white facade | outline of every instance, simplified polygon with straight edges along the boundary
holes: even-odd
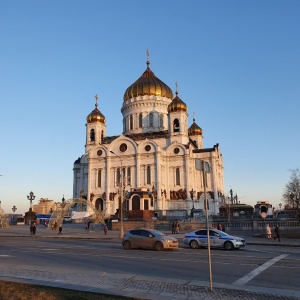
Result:
[[[126,90],[121,109],[123,116],[123,133],[118,136],[106,136],[105,118],[98,109],[97,98],[95,108],[87,118],[86,131],[86,152],[74,164],[74,175],[73,198],[85,196],[98,210],[103,210],[106,215],[113,215],[119,207],[121,177],[127,210],[154,210],[160,215],[164,216],[170,212],[189,215],[193,206],[197,209],[204,209],[204,197],[203,174],[195,169],[195,159],[201,159],[209,163],[211,172],[207,174],[207,196],[209,200],[210,214],[218,214],[218,210],[224,191],[223,164],[221,152],[218,143],[210,148],[203,148],[203,140],[202,129],[194,122],[188,129],[188,119],[187,106],[178,96],[178,91],[174,99],[171,89],[156,77],[150,69],[147,61],[147,69],[139,79]],[[192,200],[190,190],[196,191]],[[150,196],[147,200],[147,192]],[[140,195],[144,192],[144,197]]]

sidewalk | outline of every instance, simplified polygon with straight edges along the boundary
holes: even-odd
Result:
[[[12,270],[8,270],[0,266],[0,279],[4,280],[25,282],[33,284],[87,291],[109,294],[120,295],[142,299],[158,300],[184,299],[198,300],[203,299],[207,300],[219,299],[230,300],[241,299],[256,300],[267,299],[290,300],[300,299],[300,291],[286,290],[256,287],[254,286],[236,286],[229,284],[213,283],[213,291],[209,291],[209,282],[181,280],[177,280],[173,278],[162,278],[146,276],[136,276],[135,274],[103,273],[94,272],[77,276],[76,274],[54,269],[42,270],[30,269]],[[58,235],[58,230],[52,230],[40,225],[37,226],[37,231],[35,236],[31,236],[28,225],[11,226],[6,229],[0,229],[0,238],[9,237],[54,238],[107,239],[119,239],[120,231],[109,231],[105,236],[101,226],[96,226],[95,229],[85,230],[84,224],[64,224],[62,235]],[[253,232],[239,232],[232,234],[244,237],[248,245],[275,245],[295,247],[300,247],[300,239],[284,239],[280,242],[260,237],[253,236]],[[180,242],[184,235],[183,233],[174,235]]]

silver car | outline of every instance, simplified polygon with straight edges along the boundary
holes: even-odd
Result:
[[[223,248],[229,250],[238,249],[246,246],[245,239],[239,237],[231,236],[224,232],[216,229],[209,229],[210,243],[211,248],[216,247]],[[190,246],[191,248],[196,249],[202,247],[207,247],[207,229],[199,229],[192,232],[184,234],[183,243]]]
[[[178,240],[172,236],[168,236],[161,232],[153,229],[133,229],[125,232],[122,241],[123,248],[127,250],[134,248],[153,249],[160,251],[166,249],[174,249],[178,248]]]

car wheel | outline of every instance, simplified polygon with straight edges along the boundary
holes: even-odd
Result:
[[[192,240],[190,243],[190,247],[193,249],[198,249],[199,247],[199,245],[197,241],[196,240]]]
[[[126,250],[130,250],[132,247],[130,241],[125,241],[123,245],[124,249]]]
[[[234,248],[233,244],[232,243],[227,241],[226,243],[225,241],[224,248],[227,250],[233,250]]]
[[[154,247],[156,251],[160,251],[163,250],[163,244],[160,242],[156,242],[154,246]]]

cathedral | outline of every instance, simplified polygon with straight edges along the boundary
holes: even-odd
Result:
[[[118,215],[122,208],[123,218],[132,219],[175,218],[183,219],[203,214],[205,208],[204,201],[204,190],[208,199],[210,215],[217,215],[223,200],[224,191],[223,162],[219,144],[215,144],[210,148],[203,148],[203,130],[199,127],[194,118],[192,124],[188,127],[188,106],[179,96],[176,83],[175,98],[171,88],[158,78],[150,68],[150,63],[148,58],[146,69],[142,75],[126,89],[121,106],[123,132],[117,136],[106,136],[106,119],[99,109],[97,94],[95,98],[95,107],[86,119],[86,130],[85,153],[74,162],[73,198],[85,198],[97,211],[102,211],[105,216],[113,216]],[[202,172],[195,166],[198,159],[207,163],[209,167],[208,172]]]

